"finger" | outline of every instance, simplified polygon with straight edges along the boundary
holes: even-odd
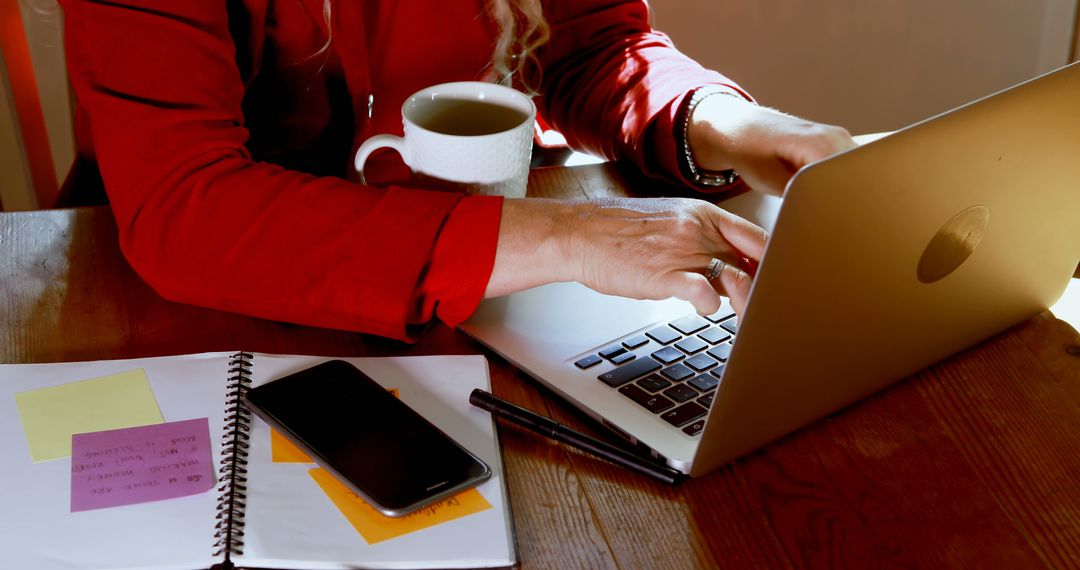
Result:
[[[717,207],[714,211],[713,223],[723,238],[743,256],[752,261],[759,261],[763,255],[768,237],[768,233],[764,229],[749,221]]]
[[[726,265],[721,273],[713,282],[719,282],[724,292],[730,299],[733,309],[741,316],[746,305],[749,295],[752,281],[749,275],[740,269],[731,265]]]
[[[742,265],[741,263],[741,267],[752,279],[756,274],[761,262],[753,260],[744,259]]]
[[[666,295],[688,301],[694,306],[696,311],[702,315],[710,315],[719,310],[721,304],[720,295],[703,274],[690,272],[674,272],[668,282],[669,289]]]

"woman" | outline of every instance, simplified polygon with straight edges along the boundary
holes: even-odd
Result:
[[[645,1],[431,0],[233,0],[225,2],[182,0],[63,1],[69,68],[79,104],[77,131],[80,155],[98,164],[119,229],[122,249],[136,271],[165,298],[267,318],[408,339],[408,327],[438,317],[452,325],[468,317],[480,300],[549,282],[576,280],[602,292],[641,298],[684,297],[704,314],[716,309],[723,293],[741,310],[750,285],[747,271],[763,252],[764,231],[703,201],[679,199],[586,201],[512,200],[419,190],[395,184],[395,168],[385,167],[382,188],[359,185],[349,171],[351,155],[362,140],[379,132],[401,133],[400,104],[408,94],[428,85],[454,80],[508,79],[520,88],[534,90],[542,119],[564,133],[572,146],[608,157],[630,159],[648,174],[698,184],[707,173],[735,169],[755,189],[778,193],[797,168],[852,145],[843,129],[810,123],[754,105],[736,84],[680,55],[665,36],[650,29]]]

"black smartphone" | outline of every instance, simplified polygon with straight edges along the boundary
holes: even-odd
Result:
[[[389,516],[403,516],[487,480],[492,472],[485,463],[350,363],[332,360],[251,389],[244,398],[252,411],[310,455],[316,462],[379,511]]]

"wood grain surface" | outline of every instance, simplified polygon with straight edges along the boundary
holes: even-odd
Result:
[[[717,471],[672,488],[503,423],[499,426],[522,568],[1080,568],[1080,334],[1046,312]],[[164,301],[139,279],[118,251],[114,219],[106,208],[0,213],[0,362],[45,362],[136,357],[236,349],[343,356],[486,353],[490,360],[494,393],[601,437],[610,437],[594,423],[458,332],[436,324],[415,346],[369,336],[266,321]],[[534,170],[529,189],[533,196],[584,198],[670,192],[672,188],[641,179],[618,165]]]

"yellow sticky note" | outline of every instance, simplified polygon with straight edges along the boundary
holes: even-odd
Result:
[[[315,463],[315,461],[287,438],[272,428],[270,430],[271,452],[271,462],[300,463]],[[398,389],[389,387],[388,391],[397,398],[400,398]]]
[[[34,463],[71,456],[71,435],[76,434],[163,423],[163,418],[144,371],[137,369],[107,376],[15,394],[16,404]]]
[[[463,492],[417,512],[403,517],[388,517],[380,513],[346,487],[328,472],[320,468],[309,469],[311,476],[369,545],[492,508],[491,504],[474,488]]]

